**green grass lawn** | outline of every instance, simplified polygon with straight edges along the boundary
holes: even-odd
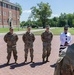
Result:
[[[63,28],[52,28],[54,29],[50,29],[54,35],[59,35],[62,31],[63,33]],[[0,33],[4,33],[9,31],[9,29],[7,28],[0,28]],[[43,31],[38,31],[33,33],[36,35],[40,35],[43,34],[41,33],[45,31]],[[69,32],[73,35],[74,35],[74,28],[69,28]],[[27,28],[22,28],[24,29],[20,28],[19,31],[25,31],[26,29]],[[18,28],[14,28],[14,31],[18,31]],[[38,28],[34,28],[31,30],[36,30]]]
[[[61,33],[62,31],[63,33],[63,28],[54,28],[50,30],[52,31],[51,32],[55,35],[60,35]],[[74,34],[74,28],[69,28],[68,32],[69,31],[73,36]],[[40,35],[43,34],[41,33],[45,31],[38,31],[39,32],[34,32],[35,35]]]
[[[5,33],[9,31],[9,28],[0,28],[0,33]],[[19,31],[25,31],[27,29],[25,28],[21,29],[23,28],[19,28]],[[14,32],[18,31],[18,28],[14,28]],[[36,28],[31,29],[34,30],[38,28]]]
[[[40,35],[45,31],[36,31],[38,32],[33,32],[35,36],[36,35]]]
[[[58,35],[62,33],[61,32],[65,31],[64,30],[63,28],[54,28],[56,29],[51,29],[51,31],[52,31],[54,35]],[[69,28],[68,32],[69,31],[73,36],[74,34],[74,28]]]
[[[0,28],[0,33],[4,33],[9,31],[9,28]],[[14,28],[14,31],[18,31],[18,28]],[[21,29],[20,27],[19,31],[22,31],[26,29]]]

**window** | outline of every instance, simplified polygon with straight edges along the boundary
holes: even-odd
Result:
[[[14,20],[13,23],[14,24],[16,25],[16,20]]]
[[[8,9],[8,4],[6,6]]]
[[[6,5],[7,4],[3,3],[3,7],[6,7]]]
[[[0,16],[1,14],[1,9],[0,11]]]
[[[19,11],[19,8],[16,9]]]
[[[1,3],[0,1],[0,5],[1,7]]]
[[[2,23],[2,19],[0,17],[0,23]]]
[[[17,7],[15,7],[15,10],[17,10]]]
[[[14,11],[15,9],[15,7],[13,6]]]
[[[7,15],[6,12],[3,12],[3,16],[6,16]]]
[[[16,18],[16,14],[13,14],[13,17]]]
[[[13,9],[13,6],[11,6],[11,9]]]
[[[10,5],[8,5],[8,8],[11,9],[13,7]]]

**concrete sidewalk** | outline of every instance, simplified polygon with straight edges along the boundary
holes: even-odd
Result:
[[[59,49],[60,41],[60,37],[58,36],[54,36],[52,42],[52,47],[51,54],[49,58],[49,61],[51,61],[43,64],[42,61],[42,54],[43,50],[42,52],[43,48],[41,38],[41,36],[35,36],[36,40],[35,38],[34,47],[34,62],[36,63],[30,63],[30,52],[28,55],[28,59],[27,63],[23,64],[25,63],[23,63],[25,59],[24,58],[24,52],[25,54],[24,49],[24,44],[22,40],[22,36],[21,35],[17,37],[19,37],[19,40],[17,42],[17,50],[18,54],[17,52],[18,58],[18,64],[14,64],[14,59],[12,55],[10,62],[10,65],[7,66],[6,64],[7,60],[6,58],[7,56],[7,49],[6,44],[3,39],[3,36],[0,37],[0,75],[54,75],[55,64],[58,58]],[[72,36],[72,44],[74,41],[74,36]]]
[[[10,62],[10,65],[7,66],[6,64],[7,60],[6,58],[7,56],[7,49],[6,44],[3,40],[3,36],[1,36],[0,39],[0,50],[1,48],[0,53],[0,75],[54,75],[54,71],[55,65],[54,65],[57,60],[58,56],[58,47],[60,46],[53,42],[57,42],[59,45],[60,43],[58,39],[60,38],[58,36],[54,36],[52,43],[52,51],[50,56],[49,59],[50,62],[46,63],[43,64],[42,61],[42,44],[41,37],[39,36],[35,36],[36,40],[35,38],[34,47],[34,62],[36,63],[32,64],[34,63],[30,63],[30,52],[28,55],[28,59],[27,63],[23,64],[25,63],[23,63],[25,59],[24,58],[24,44],[22,40],[22,36],[18,36],[19,38],[18,42],[17,43],[17,49],[18,55],[17,53],[18,57],[18,64],[14,64],[14,59],[12,55]]]
[[[26,31],[19,31],[17,32],[13,32],[16,33],[18,35],[24,34]],[[36,32],[46,30],[44,29],[37,29],[35,30],[31,30],[31,32]],[[0,36],[2,36],[6,34],[7,33],[0,33]]]

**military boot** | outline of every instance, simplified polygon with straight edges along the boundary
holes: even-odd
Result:
[[[25,57],[25,59],[24,63],[27,62],[27,57]]]
[[[35,63],[33,61],[33,57],[31,57],[31,63]]]
[[[10,60],[8,60],[6,64],[8,65]]]
[[[18,60],[15,60],[15,64],[18,64],[17,61]]]
[[[48,60],[48,56],[47,55],[46,62],[50,62]]]
[[[43,58],[43,62],[45,62],[45,58]]]

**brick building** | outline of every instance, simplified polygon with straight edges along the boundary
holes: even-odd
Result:
[[[12,23],[13,27],[18,27],[20,24],[20,16],[19,7],[16,6],[16,4],[14,4],[7,0],[0,0],[0,28],[4,27],[8,27],[9,26],[8,21],[9,18],[12,18]]]

